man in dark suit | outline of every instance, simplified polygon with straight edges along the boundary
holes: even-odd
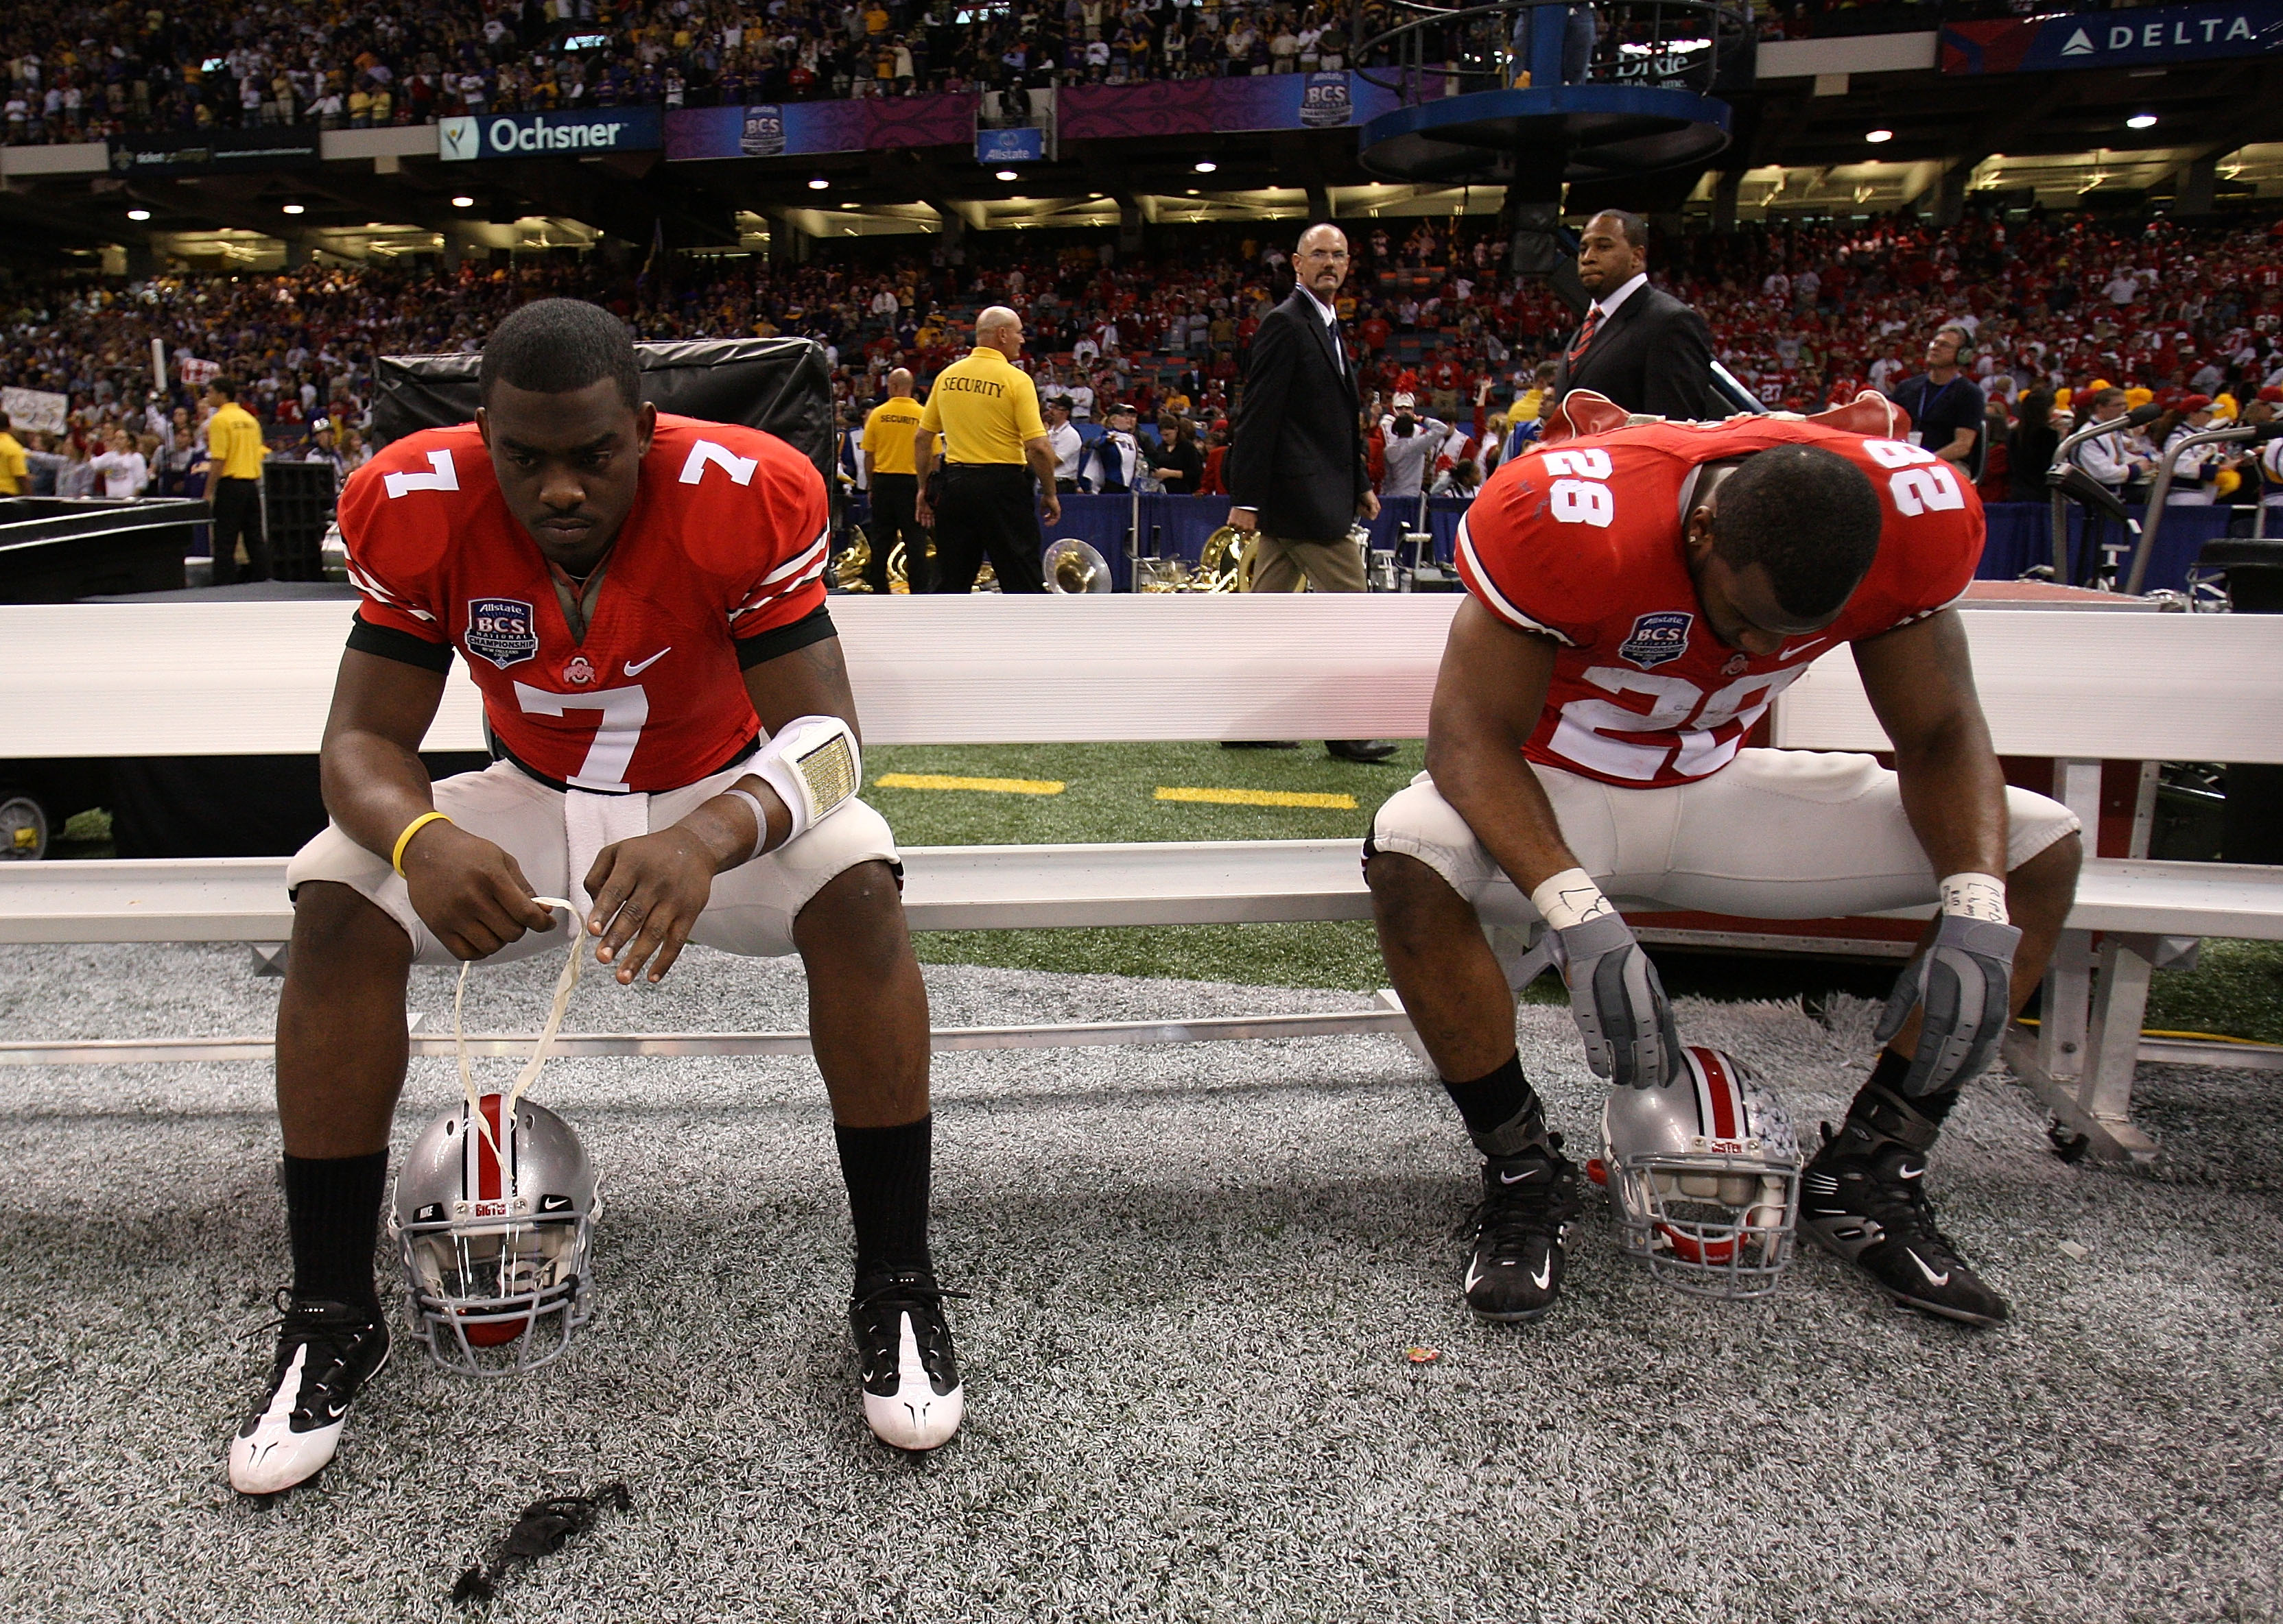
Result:
[[[1309,227],[1295,247],[1295,291],[1261,321],[1247,356],[1243,395],[1222,472],[1234,502],[1227,524],[1250,537],[1249,591],[1289,593],[1304,577],[1315,591],[1359,593],[1367,589],[1362,549],[1347,534],[1355,517],[1375,518],[1380,506],[1371,486],[1360,430],[1360,404],[1354,365],[1341,339],[1335,301],[1350,264],[1349,243],[1337,227],[1326,223]],[[1334,741],[1326,747],[1336,758],[1367,762],[1385,761],[1396,747],[1383,741]]]
[[[1593,301],[1559,361],[1554,389],[1556,400],[1574,389],[1597,392],[1629,411],[1679,419],[1725,417],[1729,412],[1714,400],[1710,387],[1711,346],[1710,330],[1700,314],[1647,282],[1647,226],[1640,215],[1607,209],[1588,221],[1580,240],[1578,261],[1578,279]]]

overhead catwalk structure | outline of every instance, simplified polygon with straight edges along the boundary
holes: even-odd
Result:
[[[1395,92],[1404,104],[1366,125],[1359,144],[1363,166],[1390,180],[1441,184],[1500,184],[1510,203],[1558,209],[1565,185],[1588,188],[1593,203],[1641,207],[1622,192],[1629,183],[1679,171],[1699,171],[1729,146],[1733,110],[1717,95],[1750,88],[1754,79],[1755,38],[1749,8],[1720,0],[1614,0],[1592,6],[1564,0],[1509,0],[1457,6],[1395,0],[1401,21],[1362,43],[1359,61],[1390,54],[1395,61],[1359,70],[1371,82]]]

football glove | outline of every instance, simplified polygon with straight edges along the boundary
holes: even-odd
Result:
[[[1945,913],[1930,949],[1906,966],[1897,981],[1874,1031],[1875,1041],[1885,1046],[1899,1032],[1913,1009],[1924,1006],[1924,1021],[1913,1061],[1898,1090],[1908,1100],[1960,1088],[1984,1068],[2010,1018],[2010,967],[2022,932],[2013,925]]]
[[[1668,1001],[1656,969],[1621,915],[1611,910],[1585,922],[1552,931],[1555,959],[1561,967],[1592,1071],[1620,1087],[1662,1087],[1679,1064],[1682,1052]]]

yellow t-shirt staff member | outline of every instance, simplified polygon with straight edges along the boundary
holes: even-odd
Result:
[[[1060,506],[1055,483],[1055,459],[1031,378],[1012,363],[1021,354],[1023,330],[1020,317],[1007,307],[992,307],[977,316],[975,350],[939,374],[914,436],[919,523],[934,527],[937,554],[931,592],[968,593],[986,554],[1004,592],[1044,593],[1038,515],[1048,524],[1059,522]],[[939,505],[931,506],[926,490],[939,431],[945,439],[945,478]]]
[[[869,554],[863,577],[877,594],[889,592],[888,565],[893,548],[900,542],[905,548],[907,574],[912,591],[925,592],[930,579],[923,532],[916,518],[918,484],[915,457],[915,438],[923,413],[914,395],[914,376],[908,369],[897,368],[887,376],[888,397],[869,413],[860,441],[869,478],[870,517],[868,531]]]
[[[248,560],[245,581],[268,579],[271,574],[268,546],[261,525],[260,484],[265,447],[260,421],[236,402],[236,385],[218,377],[210,383],[206,399],[212,414],[206,423],[208,471],[206,495],[214,515],[212,527],[213,586],[227,586],[237,580],[237,552],[243,539]]]
[[[28,461],[23,447],[12,434],[12,420],[7,414],[0,411],[0,497],[28,494],[29,476]]]

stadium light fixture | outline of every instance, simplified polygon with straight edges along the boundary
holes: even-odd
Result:
[[[464,209],[473,206],[475,200],[471,196],[459,195],[452,198],[450,201],[452,206]]]
[[[152,218],[150,210],[140,208],[128,210],[127,217],[131,221],[140,222],[148,221]]]
[[[1882,144],[1891,141],[1894,137],[1894,131],[1885,128],[1875,128],[1866,132],[1865,138],[1867,143],[1874,144]]]
[[[2151,113],[2141,113],[2129,118],[2126,121],[2127,128],[2136,130],[2147,129],[2154,127],[2158,121],[2157,115]]]
[[[820,175],[811,178],[806,184],[811,190],[822,190],[829,189],[830,183],[827,178]]]
[[[846,211],[853,211],[859,209],[861,206],[858,202],[847,201],[839,205],[840,209]]]
[[[1018,178],[1018,172],[1011,169],[1002,169],[995,172],[995,178],[1002,183],[1014,182]]]
[[[1217,172],[1217,164],[1210,160],[1201,160],[1194,165],[1194,172],[1202,175],[1209,175]]]
[[[289,203],[283,206],[281,212],[289,216],[298,216],[305,213],[304,206],[295,203]]]

